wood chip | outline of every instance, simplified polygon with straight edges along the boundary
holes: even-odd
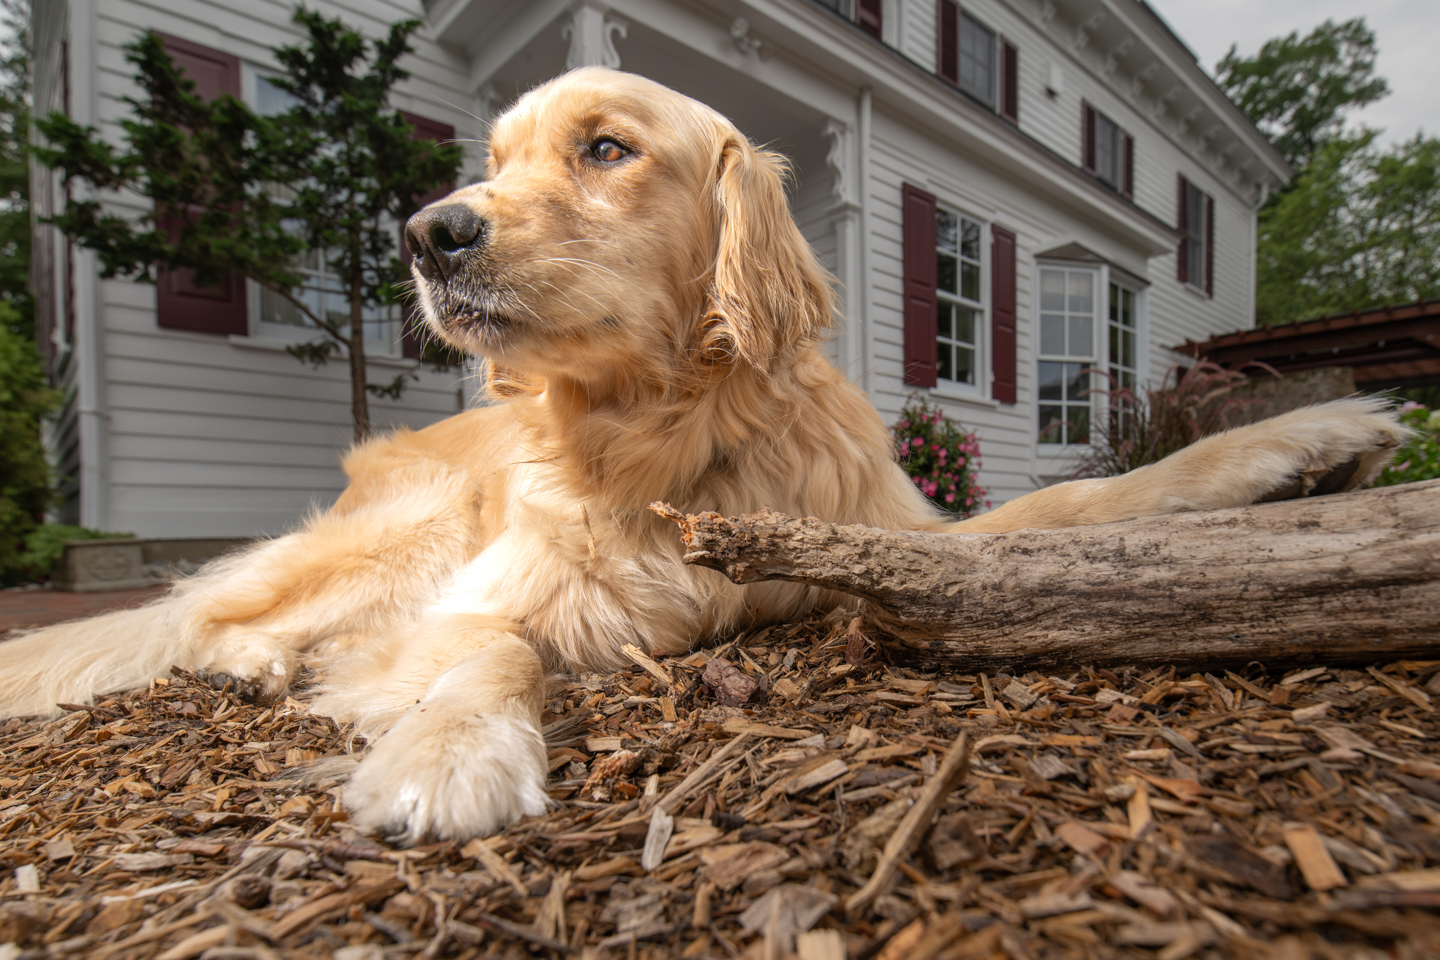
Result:
[[[1323,892],[1346,885],[1347,881],[1327,849],[1320,835],[1312,824],[1294,824],[1285,826],[1283,832],[1284,840],[1291,852],[1307,884],[1315,891]]]
[[[968,771],[970,753],[968,735],[962,730],[948,750],[936,774],[929,779],[911,809],[904,817],[887,843],[874,872],[865,885],[846,902],[846,912],[853,915],[869,906],[893,875],[901,859],[908,855],[930,825],[939,809],[949,795],[965,778]]]

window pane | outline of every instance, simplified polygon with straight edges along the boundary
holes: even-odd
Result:
[[[1084,315],[1072,315],[1069,319],[1069,333],[1068,356],[1085,357],[1093,356],[1093,330],[1092,317]]]
[[[975,332],[975,321],[976,311],[960,307],[955,309],[956,319],[954,339],[972,345],[976,343]]]
[[[974,221],[962,220],[962,230],[960,251],[962,256],[978,262],[980,258],[980,225]]]
[[[1069,423],[1067,430],[1067,442],[1077,444],[1089,443],[1090,409],[1088,405],[1076,405],[1067,407]]]
[[[941,379],[954,380],[953,347],[949,342],[940,342],[936,345],[938,349],[937,370],[937,377]]]
[[[1065,377],[1064,364],[1060,363],[1041,361],[1039,365],[1039,400],[1063,400],[1063,390]]]
[[[944,250],[953,251],[957,249],[958,223],[959,219],[954,213],[941,209],[937,209],[937,247]]]
[[[962,11],[960,27],[960,88],[993,109],[994,103],[994,33]]]
[[[1041,270],[1041,309],[1045,311],[1065,311],[1065,272],[1058,270]]]
[[[942,300],[937,303],[937,337],[949,339],[953,337],[953,317],[954,305],[946,301]]]
[[[256,76],[256,95],[255,112],[262,116],[274,116],[285,112],[299,104],[299,100],[287,92],[274,85],[268,78],[261,76]]]
[[[1065,390],[1065,399],[1071,401],[1085,401],[1088,405],[1091,375],[1087,365],[1075,364],[1065,364],[1066,371]]]
[[[1118,186],[1119,176],[1119,127],[1111,120],[1102,114],[1096,113],[1096,172],[1099,179],[1112,186]]]
[[[956,367],[955,373],[952,379],[969,384],[975,384],[975,374],[974,351],[963,347],[955,347]]]
[[[1045,443],[1065,443],[1063,419],[1063,407],[1057,406],[1039,406],[1039,441]]]
[[[310,325],[309,321],[294,304],[268,289],[261,288],[260,319],[265,322],[301,327]]]
[[[1093,313],[1094,298],[1093,293],[1093,274],[1087,271],[1078,270],[1069,272],[1069,311],[1073,313]]]
[[[1126,329],[1121,336],[1121,349],[1119,353],[1120,361],[1126,368],[1135,369],[1138,365],[1137,360],[1136,335],[1133,331]]]
[[[957,272],[958,262],[953,255],[938,253],[937,258],[937,285],[939,289],[952,293],[957,293]]]
[[[1135,293],[1130,290],[1122,288],[1122,309],[1121,320],[1124,325],[1131,328],[1135,328]]]
[[[968,300],[979,301],[980,297],[980,268],[978,264],[967,262],[961,262],[961,284],[960,295]]]
[[[1063,315],[1049,314],[1042,314],[1040,332],[1040,353],[1044,355],[1065,355],[1065,319]]]

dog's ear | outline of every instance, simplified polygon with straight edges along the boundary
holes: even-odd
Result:
[[[718,162],[717,198],[719,213],[719,234],[709,306],[702,321],[701,353],[707,360],[722,361],[738,357],[764,369],[799,344],[817,337],[834,322],[835,298],[829,275],[799,231],[790,212],[785,195],[786,161],[780,155],[755,149],[743,136],[733,135],[723,143]]]

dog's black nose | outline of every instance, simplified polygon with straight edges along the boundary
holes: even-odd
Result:
[[[487,233],[485,221],[466,205],[461,203],[453,203],[428,207],[413,215],[407,223],[404,233],[406,243],[422,275],[428,280],[442,282],[451,278],[462,256],[483,244]]]

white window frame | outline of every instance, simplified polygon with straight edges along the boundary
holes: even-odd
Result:
[[[957,217],[957,243],[953,252],[957,261],[957,291],[964,289],[961,279],[961,263],[968,262],[976,264],[979,274],[979,298],[974,300],[939,287],[939,271],[937,266],[936,304],[937,382],[930,392],[947,400],[988,401],[991,373],[989,328],[991,305],[990,274],[990,246],[986,241],[990,225],[986,219],[966,212],[962,207],[937,200],[936,256],[945,251],[940,246],[939,217],[942,213]],[[941,304],[950,304],[956,309],[968,309],[974,312],[972,327],[973,343],[967,344],[973,351],[974,383],[941,377],[941,351],[947,343],[961,345],[966,342],[940,338],[938,315]],[[979,254],[978,259],[962,257],[960,239],[963,235],[963,225],[966,220],[977,227]]]
[[[1080,444],[1039,441],[1038,435],[1040,407],[1045,404],[1040,399],[1039,363],[1044,362],[1077,362],[1072,358],[1042,353],[1040,340],[1042,304],[1040,288],[1043,271],[1051,269],[1084,270],[1093,273],[1095,279],[1094,296],[1095,301],[1091,369],[1110,374],[1112,358],[1109,349],[1111,285],[1133,293],[1135,339],[1135,392],[1140,395],[1149,378],[1148,286],[1124,271],[1111,268],[1108,264],[1082,263],[1070,261],[1043,261],[1036,264],[1034,303],[1034,343],[1035,405],[1030,427],[1036,438],[1036,475],[1043,477],[1066,477],[1072,468],[1067,463],[1082,449]],[[1091,374],[1090,413],[1091,427],[1107,414],[1108,392],[1113,386],[1108,377],[1096,372]]]
[[[250,336],[273,341],[282,344],[314,342],[318,336],[326,336],[317,327],[275,322],[263,319],[262,300],[269,292],[257,282],[247,279],[247,307]],[[403,310],[393,303],[387,310],[389,317],[365,322],[380,324],[381,336],[366,335],[365,340],[366,356],[382,359],[403,359]],[[254,108],[259,102],[259,83],[266,77],[278,75],[276,71],[244,63],[242,70],[242,91],[247,104]],[[303,274],[319,278],[319,289],[327,293],[343,296],[345,292],[336,286],[323,286],[329,275],[321,255],[317,259],[321,266],[318,270],[301,269]],[[395,227],[398,244],[400,225]],[[348,327],[348,313],[343,322]]]

